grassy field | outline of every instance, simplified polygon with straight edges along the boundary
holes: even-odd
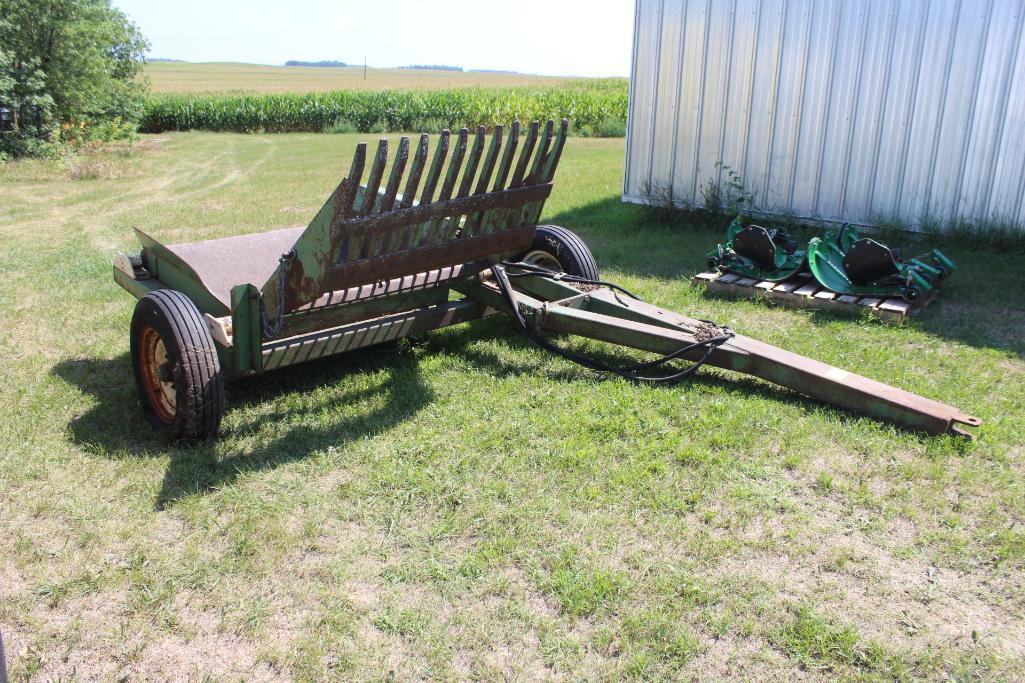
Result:
[[[19,162],[0,167],[0,415],[0,618],[15,680],[194,680],[541,679],[1005,679],[1025,677],[1025,426],[1025,306],[1020,283],[1025,257],[946,245],[962,268],[919,320],[903,326],[712,298],[688,282],[719,233],[651,223],[643,209],[619,203],[623,140],[570,139],[545,217],[582,233],[609,277],[654,302],[960,407],[986,421],[974,443],[911,434],[817,404],[766,384],[712,369],[677,387],[641,386],[602,377],[537,351],[504,319],[492,319],[437,333],[395,349],[371,350],[232,384],[223,437],[213,444],[177,445],[150,431],[138,412],[126,337],[134,301],[111,281],[113,251],[133,247],[131,225],[169,241],[192,240],[305,223],[334,186],[360,136],[187,134],[147,139],[135,153],[111,153],[65,168],[54,162]]]
[[[441,88],[473,87],[546,86],[557,85],[569,79],[564,78],[516,74],[368,68],[364,79],[364,67],[327,68],[323,67],[291,67],[232,63],[201,63],[155,62],[146,65],[145,75],[150,81],[152,90],[157,93],[212,93],[233,92],[256,93],[300,93],[342,90],[433,90]]]

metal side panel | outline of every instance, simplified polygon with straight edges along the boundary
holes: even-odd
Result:
[[[497,312],[487,306],[471,300],[463,299],[337,327],[313,333],[265,343],[262,348],[263,370],[270,370],[382,343],[477,319]]]
[[[181,292],[190,298],[201,311],[219,317],[230,314],[229,308],[206,288],[201,279],[191,267],[166,247],[136,227],[135,232],[143,248],[142,256],[144,268],[167,288],[174,289]]]

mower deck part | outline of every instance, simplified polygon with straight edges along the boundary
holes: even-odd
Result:
[[[702,363],[755,376],[840,407],[931,434],[962,433],[961,425],[978,425],[981,421],[954,408],[748,338],[713,323],[690,318],[646,304],[621,287],[601,281],[594,258],[584,241],[567,229],[538,224],[568,134],[568,121],[531,124],[522,137],[518,121],[489,135],[479,126],[471,144],[468,131],[442,132],[432,152],[427,134],[414,145],[402,137],[386,178],[389,142],[382,139],[368,165],[367,144],[358,144],[349,173],[307,227],[167,246],[138,230],[142,253],[118,255],[113,266],[115,282],[139,299],[132,320],[130,343],[136,382],[145,413],[153,425],[183,439],[215,436],[223,414],[226,380],[386,342],[499,313],[510,315],[536,344],[586,367],[614,372],[637,381],[671,381],[692,375]],[[727,243],[737,263],[750,263],[763,277],[798,268],[805,257],[783,231],[737,223]],[[655,361],[615,365],[573,353],[554,343],[552,335],[575,335],[657,354]]]
[[[953,262],[938,250],[912,259],[903,259],[899,249],[889,247],[873,239],[861,237],[853,226],[845,225],[839,232],[827,232],[823,238],[816,237],[810,241],[807,255],[809,267],[818,282],[834,292],[845,295],[890,297],[899,296],[911,303],[925,297],[947,276],[955,270]]]
[[[766,228],[756,224],[745,225],[742,217],[737,217],[728,227],[726,241],[708,254],[708,264],[714,270],[732,273],[761,281],[777,282],[789,278],[800,270],[805,260],[805,252],[797,249],[797,244],[783,228]]]

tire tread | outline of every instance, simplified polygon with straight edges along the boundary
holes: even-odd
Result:
[[[569,274],[592,280],[600,280],[600,275],[596,260],[584,241],[572,231],[557,225],[544,224],[538,226],[535,235],[535,243],[532,249],[542,248],[547,237],[554,239],[570,254],[571,259],[560,259],[560,262]]]
[[[187,392],[178,399],[179,414],[172,429],[176,436],[187,438],[203,438],[216,435],[219,429],[225,403],[224,384],[220,369],[216,348],[205,321],[193,302],[181,292],[169,289],[161,289],[147,294],[144,298],[160,312],[174,338],[173,342],[178,349],[180,370],[183,375],[184,382],[179,384],[179,391]],[[144,304],[140,299],[139,306]]]

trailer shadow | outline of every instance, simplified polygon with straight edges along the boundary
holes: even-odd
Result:
[[[68,424],[69,437],[89,451],[111,458],[168,458],[168,463],[155,506],[162,510],[184,496],[211,491],[223,487],[245,473],[268,469],[304,458],[327,447],[337,447],[385,431],[411,418],[433,400],[433,393],[423,380],[415,357],[410,353],[372,348],[296,366],[287,373],[272,373],[229,383],[227,424],[220,439],[197,442],[176,442],[163,433],[152,430],[141,415],[132,377],[131,361],[127,353],[112,359],[71,359],[57,364],[52,373],[94,398],[93,406]],[[329,400],[317,399],[316,412],[324,412],[338,406],[351,406],[370,399],[375,407],[340,420],[308,420],[301,397],[354,372],[366,372],[369,379],[358,388],[333,392]],[[254,448],[250,437],[271,425],[286,425],[269,439],[261,437]],[[275,406],[269,411],[249,410],[266,404]]]
[[[154,507],[165,509],[186,496],[210,492],[231,484],[239,476],[296,461],[329,447],[342,448],[348,443],[380,434],[412,418],[434,400],[434,393],[422,377],[418,360],[419,353],[453,355],[497,378],[542,373],[547,379],[569,383],[618,380],[615,376],[570,367],[539,367],[550,355],[537,348],[506,319],[490,318],[429,335],[417,343],[417,352],[392,349],[367,349],[294,366],[288,371],[239,380],[229,384],[228,427],[219,439],[200,442],[179,442],[151,429],[141,415],[132,377],[131,362],[127,353],[111,359],[72,359],[56,364],[52,374],[94,398],[91,407],[68,424],[69,438],[89,452],[111,458],[167,458],[168,462]],[[731,396],[758,397],[797,407],[810,414],[829,411],[845,423],[865,419],[754,378],[709,368],[684,383],[718,389]],[[376,407],[342,419],[307,420],[302,397],[330,385],[338,389],[338,379],[361,371],[374,380],[334,392],[330,398],[313,397],[316,413],[332,413],[332,408],[354,405],[371,398]],[[497,342],[511,349],[537,352],[538,364],[508,359],[489,347]],[[624,359],[614,349],[592,349],[587,352],[611,364]],[[269,440],[260,432],[275,432]]]

